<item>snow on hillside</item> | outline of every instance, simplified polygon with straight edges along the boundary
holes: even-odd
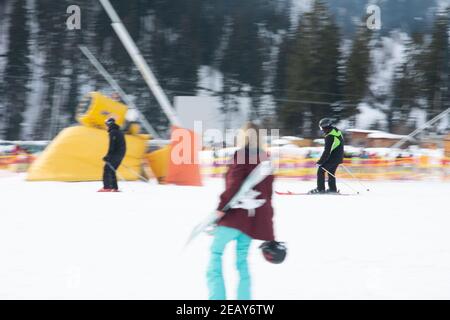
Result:
[[[395,69],[405,61],[405,44],[409,38],[407,34],[403,32],[398,31],[396,32],[392,32],[390,37],[383,37],[379,40],[377,40],[377,44],[371,52],[372,58],[372,64],[373,72],[369,79],[369,87],[371,91],[379,95],[385,95],[392,91],[392,82]]]
[[[356,115],[356,127],[361,128],[365,128],[367,129],[376,124],[387,125],[387,118],[386,114],[378,109],[373,108],[368,103],[363,102],[358,105],[358,109],[360,113]]]

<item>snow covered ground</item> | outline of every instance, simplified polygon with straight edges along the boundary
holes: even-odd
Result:
[[[210,236],[202,235],[183,251],[183,245],[193,225],[215,206],[224,181],[218,179],[207,180],[204,187],[186,187],[164,186],[139,182],[121,183],[123,193],[95,193],[101,183],[23,182],[23,176],[5,176],[0,179],[1,200],[0,221],[0,299],[207,299],[205,276]],[[435,182],[367,182],[372,191],[358,196],[273,196],[276,215],[276,230],[280,241],[286,241],[289,249],[287,260],[282,265],[272,265],[263,260],[255,240],[250,257],[254,299],[450,299],[450,211],[448,207],[449,184]],[[226,250],[224,265],[229,297],[234,299],[237,277],[234,267],[233,247]],[[305,191],[313,187],[313,183],[277,180],[276,190]],[[351,191],[341,184],[342,191]]]

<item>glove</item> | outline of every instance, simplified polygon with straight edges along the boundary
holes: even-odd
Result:
[[[211,236],[213,236],[215,233],[217,226],[217,224],[213,224],[209,226],[205,229],[205,233]]]

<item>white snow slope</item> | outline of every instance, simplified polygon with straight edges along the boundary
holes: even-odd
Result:
[[[217,204],[217,197],[223,187],[223,181],[218,179],[207,180],[204,187],[185,187],[163,186],[138,182],[121,183],[122,193],[95,193],[100,183],[23,182],[23,177],[6,177],[0,179],[1,198],[0,225],[0,299],[207,299],[205,276],[210,236],[202,235],[183,251],[183,245],[192,227]],[[287,242],[289,252],[286,261],[280,265],[272,265],[263,260],[255,240],[250,255],[254,299],[450,299],[450,212],[447,207],[450,184],[434,182],[400,182],[368,183],[372,191],[356,196],[274,196],[276,230],[279,240]],[[237,277],[234,267],[233,247],[229,247],[224,256],[224,270],[229,298],[234,299]],[[275,183],[277,190],[305,191],[313,187],[313,183],[279,180]],[[341,183],[342,191],[351,192]]]

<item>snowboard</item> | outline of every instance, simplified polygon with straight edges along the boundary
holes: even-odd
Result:
[[[259,202],[261,204],[262,199],[253,199],[260,194],[252,189],[273,172],[272,162],[268,160],[259,163],[245,179],[237,192],[225,206],[222,211],[225,213],[232,208],[240,207],[244,208],[249,201],[250,196],[251,200]],[[214,211],[208,215],[199,223],[193,228],[185,245],[186,246],[201,233],[217,222],[217,218],[216,211]]]

